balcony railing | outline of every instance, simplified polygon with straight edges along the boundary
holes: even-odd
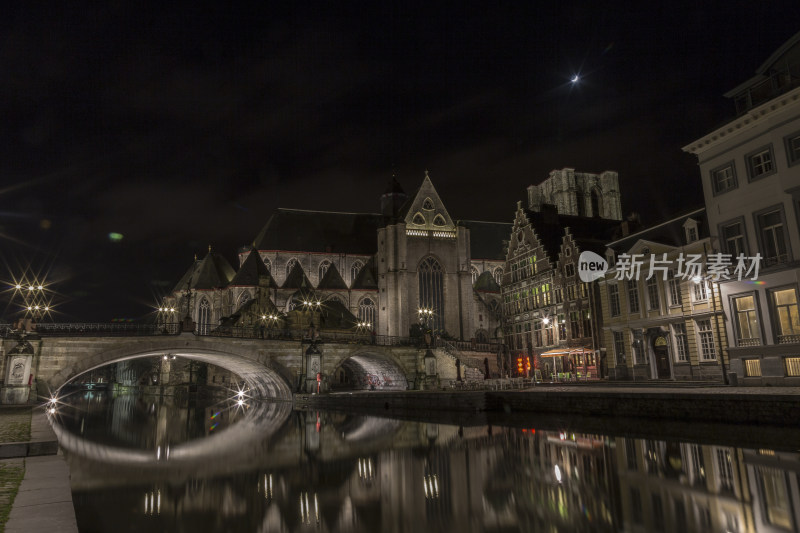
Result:
[[[737,345],[741,347],[746,347],[759,346],[763,345],[760,338],[741,338],[737,340]]]
[[[789,344],[800,343],[800,335],[796,334],[791,334],[789,335],[778,335],[778,344]]]

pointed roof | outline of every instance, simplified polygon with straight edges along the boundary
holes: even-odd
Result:
[[[196,257],[192,264],[186,272],[180,279],[174,288],[172,293],[184,291],[191,286],[191,280],[199,265],[200,261]]]
[[[421,185],[413,197],[404,205],[399,214],[404,220],[408,228],[412,229],[446,231],[455,231],[455,225],[433,185],[427,170]]]
[[[384,194],[405,194],[405,192],[400,184],[394,175],[393,175],[384,192]]]
[[[348,288],[338,271],[335,265],[331,264],[323,277],[320,281],[317,288],[319,290],[347,290]]]
[[[299,262],[295,262],[289,274],[281,287],[283,289],[304,289],[311,290],[311,284],[304,272]]]
[[[252,249],[238,271],[229,284],[229,286],[245,286],[249,287],[258,286],[260,278],[265,277],[268,279],[267,287],[272,288],[277,288],[277,284],[271,276],[269,271],[259,255]]]
[[[378,289],[378,286],[374,269],[374,261],[371,259],[367,264],[362,267],[353,283],[352,282],[351,290],[366,290],[373,291]]]
[[[209,249],[208,254],[200,261],[196,260],[188,272],[183,276],[174,290],[177,291],[182,291],[188,288],[199,290],[209,290],[227,285],[235,275],[235,271],[223,256],[213,252]]]
[[[482,273],[478,278],[473,286],[474,290],[481,292],[487,292],[500,293],[500,287],[497,283],[491,272],[487,270]]]

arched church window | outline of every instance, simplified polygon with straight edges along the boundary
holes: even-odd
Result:
[[[331,264],[331,262],[327,260],[325,260],[320,263],[319,268],[319,280],[321,281],[325,275]]]
[[[359,305],[358,312],[358,322],[370,324],[369,329],[375,329],[375,314],[376,306],[374,302],[371,298],[367,297],[362,299]]]
[[[425,219],[420,213],[416,213],[412,219],[412,223],[416,225],[424,225],[426,224]]]
[[[585,199],[583,191],[579,188],[577,188],[575,194],[576,194],[577,212],[577,216],[586,216]]]
[[[591,215],[595,217],[603,217],[602,208],[602,199],[601,194],[599,190],[595,188],[592,190],[591,197],[591,205],[592,211]]]
[[[433,220],[433,224],[436,226],[445,226],[446,224],[445,220],[441,214],[437,214]]]
[[[262,260],[267,270],[267,271],[271,272],[271,263],[269,259],[265,256],[262,256]]]
[[[433,210],[434,208],[434,204],[432,200],[429,197],[424,200],[422,208],[428,210]]]
[[[432,257],[426,257],[420,264],[418,270],[419,292],[419,304],[420,310],[429,312],[427,325],[435,331],[444,331],[444,272],[438,261]],[[420,313],[421,318],[426,315]]]
[[[502,281],[503,271],[502,267],[496,267],[493,272],[493,276],[495,280],[498,285],[502,285]]]
[[[205,335],[209,333],[211,317],[211,307],[209,302],[204,296],[199,304],[198,321],[198,329],[200,334]]]
[[[249,291],[244,291],[239,297],[237,305],[237,310],[242,308],[241,307],[251,298]]]
[[[356,261],[352,264],[351,269],[351,286],[353,282],[354,283],[360,271],[363,267],[363,263],[360,262],[360,261]]]
[[[296,258],[292,258],[287,262],[286,267],[286,277],[288,277],[294,267],[294,265],[298,263],[298,261]]]
[[[476,282],[480,274],[478,270],[475,266],[472,266],[471,269],[472,284],[474,285]]]

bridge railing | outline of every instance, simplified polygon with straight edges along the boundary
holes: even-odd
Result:
[[[176,323],[168,324],[143,324],[110,322],[112,323],[38,323],[33,329],[23,332],[27,335],[50,336],[137,336],[172,335],[180,333],[180,324]],[[7,337],[21,333],[10,326],[0,325],[0,335]]]
[[[152,324],[144,324],[117,322],[108,323],[38,323],[33,330],[24,332],[29,335],[68,337],[93,336],[147,336],[176,335],[182,332],[182,323]],[[290,329],[264,328],[249,326],[220,327],[213,325],[198,324],[193,333],[198,336],[274,340],[308,340],[308,329]],[[414,337],[375,335],[365,331],[324,330],[318,332],[317,339],[323,342],[359,344],[386,346],[412,346],[421,345],[423,339]],[[454,358],[462,355],[458,352],[496,352],[498,344],[492,343],[476,343],[468,341],[446,341],[437,337],[433,342],[434,347],[450,349],[448,353],[455,353]],[[8,324],[0,324],[0,337],[7,338],[21,333]]]
[[[212,329],[203,327],[197,328],[195,334],[202,336],[273,340],[309,340],[307,329],[284,329],[266,328],[262,330],[258,327],[246,326],[237,326]],[[353,331],[319,331],[317,340],[324,342],[336,343],[367,344],[386,346],[409,346],[419,344],[419,339],[408,337],[373,335],[369,333]]]

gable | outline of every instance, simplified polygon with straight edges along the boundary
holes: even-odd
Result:
[[[414,198],[409,202],[404,220],[408,228],[429,231],[455,231],[456,227],[433,185],[426,170],[424,179]]]

